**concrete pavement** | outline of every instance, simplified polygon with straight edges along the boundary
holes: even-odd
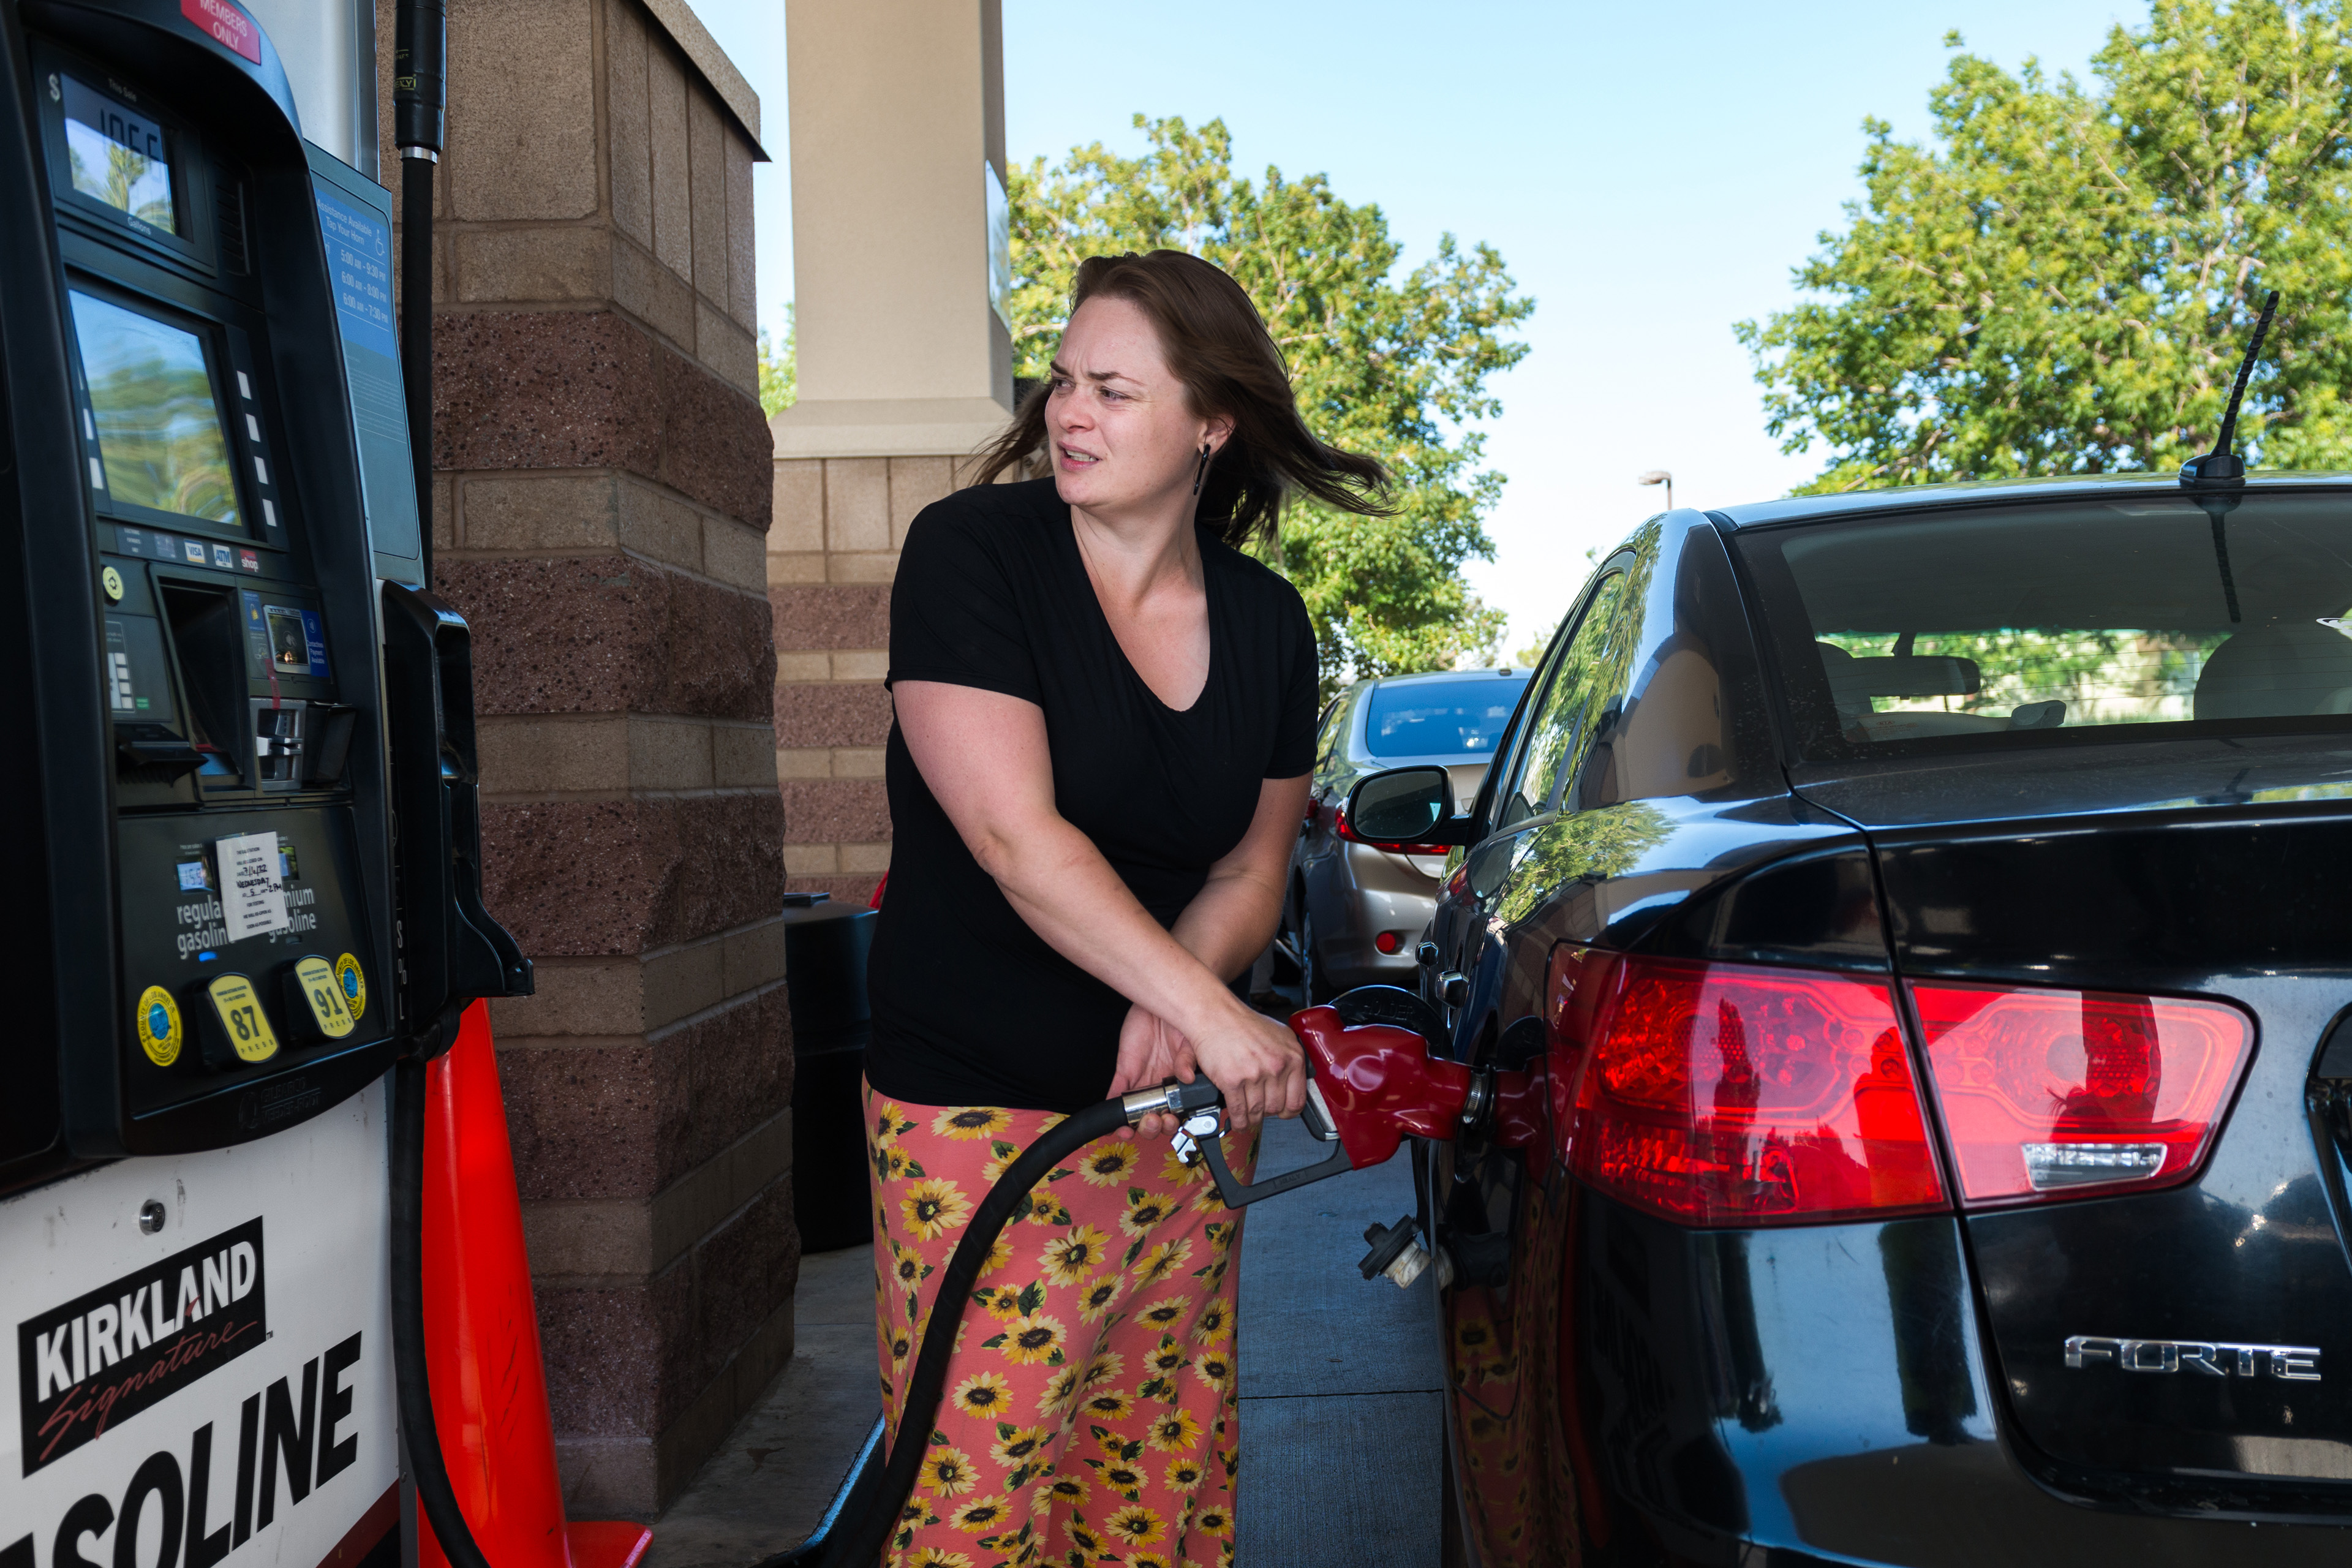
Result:
[[[1391,1223],[1414,1210],[1410,1166],[1402,1153],[1391,1162],[1254,1204],[1244,1225],[1239,1318],[1243,1460],[1236,1513],[1238,1568],[1436,1568],[1440,1561],[1441,1362],[1431,1275],[1406,1290],[1358,1274],[1367,1225]],[[1322,1153],[1295,1121],[1270,1124],[1257,1163],[1264,1176],[1319,1161]]]

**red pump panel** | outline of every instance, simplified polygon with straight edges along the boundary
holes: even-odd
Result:
[[[1289,1022],[1315,1066],[1314,1082],[1332,1117],[1352,1167],[1361,1169],[1392,1158],[1404,1135],[1451,1140],[1471,1085],[1471,1070],[1462,1064],[1431,1058],[1421,1035],[1385,1024],[1345,1026],[1333,1008],[1319,1005],[1295,1014]]]

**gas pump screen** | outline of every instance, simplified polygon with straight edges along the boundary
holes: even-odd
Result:
[[[203,341],[193,332],[76,289],[69,298],[90,400],[99,459],[91,481],[115,501],[231,525],[239,521],[233,472]]]
[[[66,75],[62,79],[65,129],[71,179],[75,191],[167,233],[178,234],[166,132],[111,96]]]

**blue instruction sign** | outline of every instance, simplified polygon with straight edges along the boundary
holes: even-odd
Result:
[[[318,192],[321,226],[344,342],[369,349],[390,358],[396,356],[392,290],[391,230],[374,215],[350,205],[321,190]]]

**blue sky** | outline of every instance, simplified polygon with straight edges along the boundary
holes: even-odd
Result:
[[[1790,273],[1857,195],[1864,116],[1886,119],[1906,137],[1925,133],[1927,93],[1946,68],[1945,32],[1958,28],[1969,49],[2015,69],[2028,56],[2080,77],[2112,26],[2145,19],[2145,6],[2093,0],[1959,0],[1892,5],[1801,0],[1673,6],[1202,0],[1182,6],[1067,7],[1004,0],[1008,150],[1017,162],[1098,140],[1128,153],[1141,148],[1131,114],[1225,119],[1243,172],[1325,173],[1345,200],[1380,203],[1412,265],[1446,232],[1495,244],[1538,309],[1525,333],[1533,352],[1496,384],[1505,412],[1488,426],[1488,460],[1510,480],[1488,523],[1498,558],[1471,566],[1474,586],[1512,617],[1505,654],[1546,636],[1585,577],[1585,551],[1612,543],[1662,503],[1634,475],[1671,469],[1678,504],[1723,505],[1782,494],[1822,467],[1821,454],[1788,458],[1765,433],[1757,384],[1731,325],[1791,303]],[[792,287],[782,0],[694,0],[698,12],[762,97],[766,147],[779,161],[758,173],[761,319],[779,331]]]

